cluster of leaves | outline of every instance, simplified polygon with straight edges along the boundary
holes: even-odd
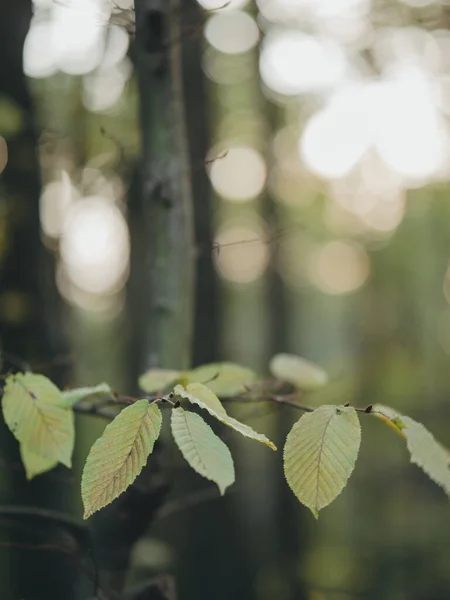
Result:
[[[258,399],[289,403],[307,412],[294,425],[288,435],[284,447],[284,471],[287,482],[299,501],[309,508],[315,517],[341,493],[354,469],[361,441],[361,431],[358,412],[374,416],[387,424],[405,439],[411,458],[432,480],[450,494],[450,454],[423,425],[381,404],[358,409],[348,405],[324,405],[315,409],[291,401],[297,394],[273,395],[271,389],[311,390],[327,383],[327,375],[322,369],[294,355],[278,354],[268,365],[275,381],[264,384],[258,382],[255,373],[248,369],[231,363],[214,363],[189,371],[153,369],[141,376],[139,383],[146,397],[142,399],[128,399],[129,404],[119,412],[91,448],[83,470],[81,489],[86,518],[112,502],[130,486],[142,470],[160,434],[162,422],[161,402],[171,407],[170,425],[173,437],[185,460],[199,474],[217,485],[221,494],[235,481],[234,463],[229,449],[199,413],[191,409],[199,408],[213,418],[244,436],[276,450],[276,446],[265,436],[230,416],[219,399]],[[112,403],[118,399],[108,385],[62,391],[43,375],[28,373],[17,373],[7,376],[2,403],[5,422],[19,442],[22,459],[28,479],[52,469],[58,462],[70,468],[75,436],[74,413],[88,397],[99,396]]]

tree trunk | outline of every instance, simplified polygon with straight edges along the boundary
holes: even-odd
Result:
[[[20,116],[16,128],[1,132],[8,143],[9,161],[0,181],[0,236],[2,240],[0,255],[0,332],[3,373],[23,369],[27,360],[36,359],[42,362],[64,351],[61,324],[58,319],[60,303],[54,284],[51,258],[41,244],[39,215],[40,175],[37,157],[37,136],[34,124],[33,106],[22,67],[23,46],[32,15],[31,0],[0,0],[0,98],[12,111]],[[61,467],[30,482],[26,481],[18,450],[18,445],[2,420],[0,424],[0,449],[2,472],[0,488],[0,532],[1,558],[0,597],[5,598],[32,598],[38,600],[73,599],[74,561],[69,557],[80,550],[74,531],[78,531],[63,514],[69,511],[71,493],[69,472]],[[70,549],[67,556],[64,552],[38,551],[42,543]],[[63,515],[59,518],[50,511],[56,511]]]
[[[190,366],[193,322],[194,250],[192,202],[188,147],[184,112],[182,60],[181,56],[182,14],[177,0],[136,0],[136,51],[135,58],[140,94],[142,141],[142,181],[140,206],[135,214],[139,219],[139,235],[134,238],[134,279],[135,293],[139,298],[135,322],[139,328],[133,341],[140,341],[142,367],[186,368]]]

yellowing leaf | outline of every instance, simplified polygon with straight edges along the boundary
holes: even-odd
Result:
[[[273,376],[281,380],[292,384],[300,389],[309,390],[317,388],[327,383],[328,379],[328,375],[323,369],[299,356],[282,353],[274,356],[269,363],[269,368]]]
[[[226,412],[220,401],[217,397],[209,388],[202,384],[198,383],[191,383],[184,389],[182,385],[177,385],[174,389],[174,394],[186,399],[190,402],[197,405],[201,408],[207,410],[209,414],[224,424],[245,436],[269,446],[271,449],[276,450],[276,446],[264,435],[256,432],[248,426],[229,416]]]
[[[448,452],[422,424],[406,416],[402,416],[401,419],[404,425],[403,432],[406,438],[407,446],[411,456],[411,462],[418,466],[438,485],[443,488],[448,495],[450,495],[450,464]]]
[[[32,451],[27,447],[22,444],[20,446],[20,455],[24,466],[27,480],[30,480],[36,476],[46,472],[54,468],[58,464],[55,460],[43,457],[40,456]]]
[[[144,391],[148,393],[152,393],[165,390],[168,386],[177,382],[181,375],[181,371],[165,369],[151,369],[139,377],[139,387]]]
[[[187,377],[188,383],[201,383],[205,385],[210,389],[218,396],[234,396],[245,391],[247,387],[256,381],[256,375],[252,370],[230,362],[223,362],[221,363],[213,363],[201,366],[184,374]]]
[[[101,437],[94,443],[88,456],[83,470],[81,486],[85,519],[100,509],[109,504],[127,489],[140,473],[154,447],[155,442],[159,436],[162,420],[161,412],[155,404],[149,404],[147,400],[139,400],[121,411],[117,417],[106,427]]]
[[[374,404],[370,413],[372,415],[383,422],[394,430],[398,434],[405,439],[405,435],[403,431],[404,426],[402,422],[403,417],[390,407],[380,404]]]
[[[355,410],[350,407],[324,405],[312,412],[303,415],[293,427],[288,435],[284,449],[284,470],[287,482],[301,503],[308,507],[317,519],[320,510],[330,504],[343,490],[354,468],[360,445],[361,433],[359,421]]]
[[[50,380],[43,376],[30,373],[18,373],[7,377],[2,403],[5,422],[19,442],[43,458],[51,459],[70,467],[75,435],[73,414],[71,410],[65,407],[64,399],[61,392]]]
[[[211,428],[199,415],[186,411],[181,408],[172,409],[171,422],[172,432],[176,443],[189,465],[198,473],[207,479],[216,483],[222,496],[227,488],[235,482],[234,464],[230,451],[223,441],[215,434]]]
[[[84,387],[67,390],[61,392],[65,402],[66,407],[71,407],[78,402],[90,396],[99,395],[108,395],[112,397],[113,393],[111,388],[107,383],[102,383],[98,385],[91,387]]]
[[[186,398],[192,403],[196,404],[202,408],[206,409],[212,416],[216,416],[216,414],[226,415],[225,409],[220,401],[211,389],[200,383],[194,383],[187,385],[186,389],[181,385],[175,386],[174,391],[175,394]]]

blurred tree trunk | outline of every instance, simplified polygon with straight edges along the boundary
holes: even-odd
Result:
[[[0,131],[7,141],[10,159],[0,181],[0,335],[3,354],[2,371],[23,370],[22,362],[34,359],[44,362],[65,350],[59,314],[60,305],[54,282],[52,260],[41,243],[39,214],[40,180],[33,106],[22,67],[23,46],[32,15],[31,0],[0,1],[0,100],[16,118],[17,125],[7,131]],[[5,569],[1,577],[0,589],[2,598],[34,598],[38,600],[56,600],[73,598],[74,565],[61,553],[36,551],[38,546],[45,543],[58,545],[73,544],[71,533],[64,525],[55,525],[38,511],[43,508],[65,513],[69,509],[71,493],[69,472],[61,467],[30,482],[26,481],[19,457],[17,443],[2,421],[0,425],[0,440],[2,473],[0,514],[7,511],[6,507],[28,506],[29,515],[1,516],[0,539],[3,548],[0,568]],[[58,380],[58,373],[51,373],[54,379]],[[24,544],[26,549],[18,550]]]
[[[129,198],[129,223],[131,235],[131,266],[128,300],[131,335],[131,353],[136,376],[149,367],[184,368],[190,367],[193,323],[194,247],[190,168],[184,109],[183,86],[183,67],[181,55],[182,14],[176,1],[136,0],[136,34],[133,49],[133,57],[139,86],[142,153],[140,169]],[[158,462],[163,438],[137,481],[122,498],[93,519],[93,534],[98,550],[102,581],[119,593],[123,588],[133,546],[146,531],[165,494],[167,486],[160,473]],[[150,586],[146,598],[156,597],[159,592]]]
[[[181,54],[182,12],[177,0],[136,0],[136,52],[135,56],[140,96],[142,145],[141,191],[139,205],[135,207],[133,217],[135,221],[132,262],[135,309],[133,317],[135,325],[133,343],[139,343],[142,369],[150,367],[185,368],[190,367],[193,323],[194,262],[193,219],[188,144],[184,110],[183,67]]]
[[[218,359],[219,305],[218,283],[213,261],[213,229],[212,192],[205,161],[210,145],[210,118],[208,107],[205,76],[202,67],[203,41],[203,28],[204,20],[203,11],[197,0],[184,0],[183,7],[181,46],[183,65],[184,87],[184,99],[193,196],[196,262],[195,310],[194,317],[193,352],[192,359],[193,365],[204,364]]]

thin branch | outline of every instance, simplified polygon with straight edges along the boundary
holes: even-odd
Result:
[[[262,395],[257,397],[253,396],[246,397],[244,395],[222,398],[223,401],[239,401],[247,403],[252,402],[270,401],[290,406],[299,410],[306,412],[312,412],[318,408],[317,406],[312,406],[301,404],[294,399],[299,397],[300,393],[296,391],[296,393],[278,395],[274,394]],[[368,414],[372,413],[372,405],[368,405],[367,407],[353,407],[356,412]],[[345,406],[350,406],[350,404],[346,404]]]

